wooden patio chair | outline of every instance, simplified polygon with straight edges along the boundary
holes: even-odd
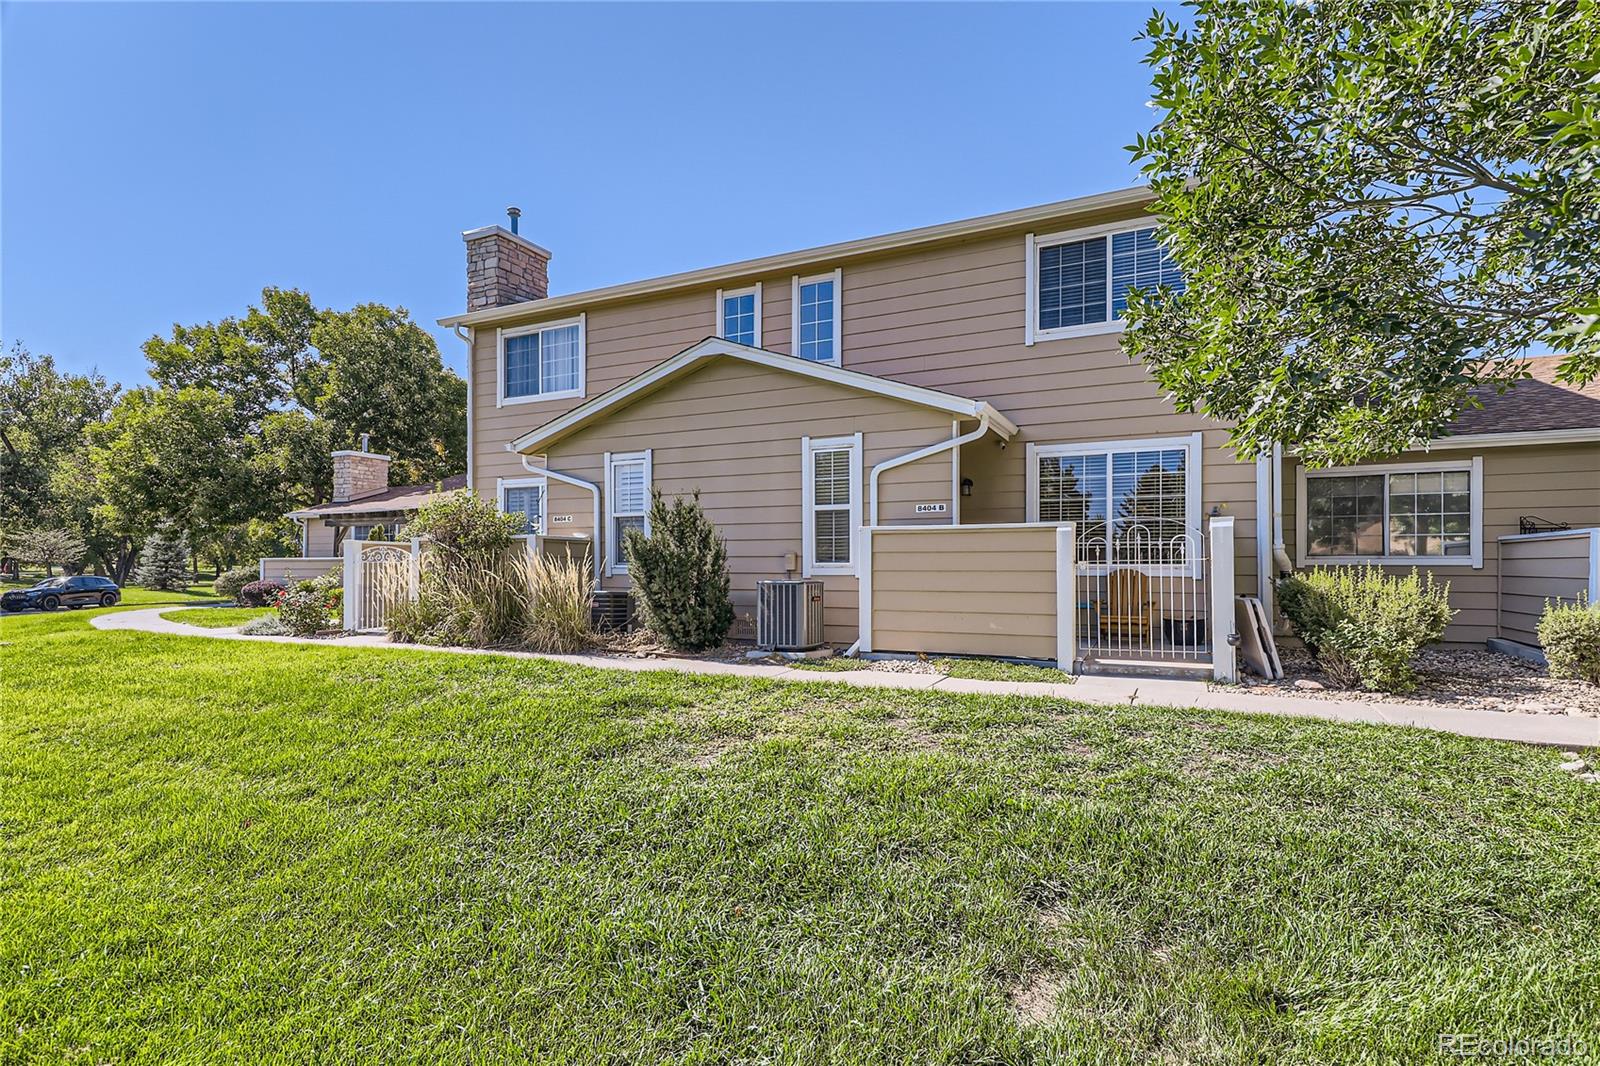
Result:
[[[1153,627],[1156,603],[1149,590],[1149,580],[1145,574],[1135,569],[1116,569],[1107,576],[1106,599],[1097,602],[1102,633],[1109,636],[1114,633],[1131,636],[1147,635]]]

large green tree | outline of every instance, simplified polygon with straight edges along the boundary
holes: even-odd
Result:
[[[19,341],[7,353],[0,353],[0,530],[55,524],[57,504],[50,491],[52,472],[82,449],[85,429],[105,417],[118,391],[99,373],[76,375],[59,372],[51,355],[34,355]]]
[[[1600,23],[1596,0],[1413,0],[1320,0],[1198,0],[1184,25],[1156,14],[1146,32],[1160,123],[1132,147],[1152,183],[1167,242],[1187,275],[1185,293],[1143,293],[1132,299],[1124,348],[1142,359],[1181,407],[1236,422],[1235,442],[1246,456],[1288,442],[1314,463],[1344,462],[1399,451],[1440,435],[1482,386],[1505,387],[1523,372],[1509,356],[1543,342],[1570,352],[1562,371],[1572,381],[1589,380],[1600,370]]]

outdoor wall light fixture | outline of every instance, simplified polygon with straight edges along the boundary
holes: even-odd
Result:
[[[974,484],[972,478],[962,478],[960,485],[960,492],[963,497],[971,497]]]

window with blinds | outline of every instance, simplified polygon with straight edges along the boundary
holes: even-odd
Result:
[[[504,333],[501,338],[503,370],[502,400],[551,398],[581,394],[583,390],[583,323],[579,321],[525,329]]]
[[[1180,294],[1185,286],[1182,272],[1158,238],[1155,226],[1133,228],[1087,231],[1038,239],[1034,245],[1033,261],[1028,266],[1033,319],[1029,326],[1035,337],[1082,335],[1118,329],[1126,310],[1131,289],[1151,292],[1163,285]]]
[[[805,541],[807,574],[826,573],[854,573],[853,541],[855,528],[860,524],[859,443],[857,437],[808,442],[805,458]]]
[[[647,514],[650,496],[650,458],[648,452],[623,455],[613,455],[608,466],[608,528],[610,544],[608,555],[612,571],[626,571],[625,533],[629,529],[636,529],[648,534]]]
[[[1181,561],[1187,549],[1183,539],[1200,536],[1199,500],[1191,497],[1191,465],[1197,461],[1194,441],[1177,437],[1119,447],[1114,441],[1101,444],[1043,445],[1035,449],[1035,469],[1029,485],[1032,521],[1076,524],[1081,560],[1105,560],[1109,549],[1135,540],[1147,546],[1142,555]]]
[[[524,486],[506,486],[503,491],[502,502],[502,510],[508,514],[522,515],[523,522],[521,534],[537,534],[543,531],[543,515],[544,487],[540,485],[526,485]]]

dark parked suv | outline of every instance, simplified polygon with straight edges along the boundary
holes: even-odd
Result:
[[[113,606],[120,600],[120,589],[111,579],[92,575],[80,575],[49,578],[28,589],[7,591],[0,598],[0,610],[17,611],[33,608],[52,611],[63,606],[74,608],[89,606]]]

